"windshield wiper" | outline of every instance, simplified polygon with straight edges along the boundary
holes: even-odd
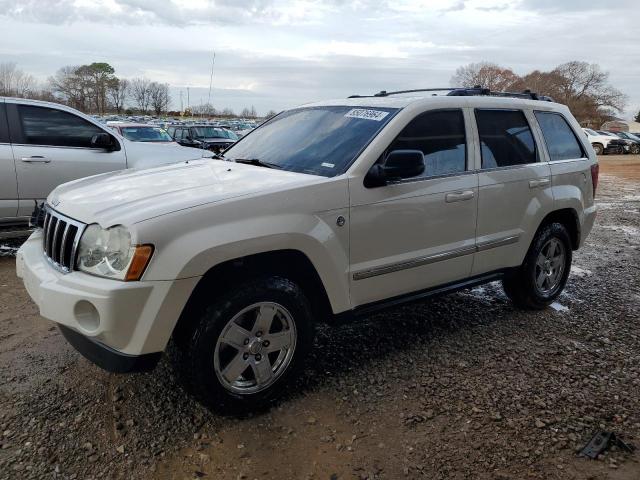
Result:
[[[266,162],[262,160],[255,158],[247,159],[239,158],[234,160],[236,163],[240,163],[269,168],[278,169],[282,169],[282,166],[272,163]]]

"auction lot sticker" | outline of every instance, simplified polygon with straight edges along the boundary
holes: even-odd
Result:
[[[369,120],[380,121],[386,117],[390,113],[388,112],[369,109],[352,109],[346,113],[344,117],[354,118],[367,119]]]

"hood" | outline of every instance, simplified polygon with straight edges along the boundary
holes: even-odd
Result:
[[[133,224],[150,218],[200,205],[218,202],[235,198],[259,194],[270,190],[316,183],[325,179],[321,177],[217,160],[204,159],[163,166],[144,170],[132,169],[103,174],[78,180],[61,185],[48,196],[47,203],[63,214],[86,223],[98,223],[104,227],[120,224]]]
[[[176,143],[165,144],[148,142],[134,142],[125,139],[125,147],[128,168],[149,168],[161,165],[199,159],[205,157],[211,157],[211,152],[201,149],[184,147]]]

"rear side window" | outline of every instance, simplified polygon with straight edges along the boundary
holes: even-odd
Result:
[[[4,102],[0,102],[0,143],[9,143],[9,136],[7,119],[5,106]]]
[[[461,110],[439,110],[421,114],[409,123],[392,143],[386,153],[396,150],[420,150],[424,153],[425,170],[421,177],[427,177],[464,172],[466,168],[466,141],[464,117]]]
[[[571,159],[578,159],[584,157],[584,153],[572,129],[562,115],[551,112],[535,112],[535,116],[542,131],[547,147],[550,159],[552,161]]]
[[[67,147],[90,147],[92,137],[97,134],[106,132],[93,124],[77,116],[67,112],[51,108],[25,105],[19,105],[18,109],[23,132],[24,143],[34,145],[58,146]]]
[[[523,112],[518,110],[483,110],[479,109],[475,111],[478,127],[479,137],[481,145],[482,163],[482,169],[506,167],[535,163],[537,159],[536,145],[529,125]]]

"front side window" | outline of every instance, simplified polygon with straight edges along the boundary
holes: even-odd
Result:
[[[91,147],[91,139],[95,134],[106,133],[97,126],[71,113],[51,108],[26,105],[17,105],[22,126],[25,144],[70,147]]]
[[[542,131],[544,139],[546,143],[549,155],[551,161],[555,161],[571,159],[578,159],[584,157],[583,151],[573,131],[562,115],[551,112],[535,112],[535,116]]]
[[[529,164],[537,162],[537,154],[535,142],[529,125],[523,112],[518,110],[485,110],[479,109],[475,111],[481,148],[482,162],[482,169],[506,167]]]
[[[424,155],[425,169],[422,175],[413,178],[428,177],[451,174],[466,171],[466,141],[464,117],[461,110],[439,110],[421,114],[409,123],[402,131],[385,152],[385,155],[394,150],[421,150]]]
[[[304,107],[284,112],[266,122],[246,136],[241,139],[224,153],[225,158],[232,160],[258,160],[275,168],[302,173],[331,177],[343,173],[369,143],[384,127],[398,110],[394,108],[337,106],[323,106],[321,107]]]

